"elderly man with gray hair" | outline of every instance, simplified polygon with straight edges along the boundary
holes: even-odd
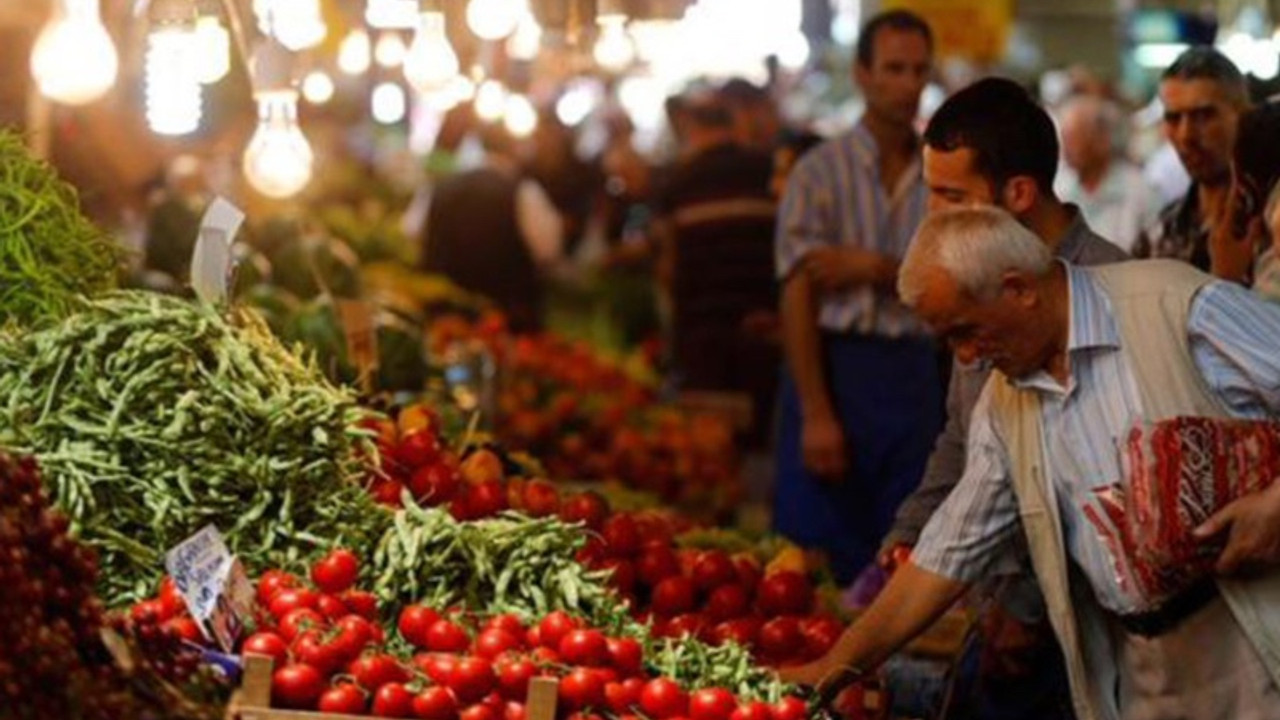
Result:
[[[788,680],[829,686],[858,677],[924,629],[984,573],[1016,532],[1023,531],[1055,631],[1065,654],[1074,708],[1080,720],[1277,720],[1280,712],[1280,483],[1266,482],[1247,494],[1203,492],[1204,476],[1179,475],[1160,486],[1120,450],[1148,429],[1185,419],[1280,433],[1269,419],[1280,414],[1280,309],[1233,283],[1219,281],[1181,262],[1158,260],[1085,268],[1054,259],[1044,243],[1001,209],[967,207],[934,215],[923,223],[899,271],[899,294],[965,362],[988,361],[995,369],[972,416],[966,468],[959,484],[925,529],[911,559],[825,658],[781,673]],[[1147,534],[1155,520],[1172,521],[1170,533],[1149,544]],[[1190,525],[1177,511],[1165,519],[1162,510],[1195,506]],[[1192,558],[1184,563],[1165,550],[1192,547]],[[1225,574],[1241,561],[1253,564],[1251,575]]]

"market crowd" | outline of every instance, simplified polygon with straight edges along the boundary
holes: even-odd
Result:
[[[617,288],[655,286],[615,308],[632,339],[662,333],[675,388],[749,397],[754,414],[744,442],[773,452],[773,524],[785,536],[824,553],[842,585],[887,572],[888,583],[828,656],[783,675],[824,688],[862,678],[964,596],[981,609],[975,678],[952,717],[1126,719],[1280,718],[1280,482],[1280,206],[1280,108],[1251,95],[1242,72],[1212,47],[1192,47],[1162,72],[1158,87],[1164,138],[1177,166],[1139,166],[1124,154],[1125,112],[1117,101],[1085,83],[1047,108],[1020,83],[992,76],[955,91],[921,124],[921,96],[934,71],[934,40],[927,22],[905,11],[872,17],[859,36],[851,71],[865,104],[851,131],[827,139],[785,121],[770,90],[742,80],[696,87],[666,103],[674,143],[670,163],[656,168],[634,148],[631,123],[617,114],[593,165],[575,158],[572,133],[548,116],[524,151],[498,131],[481,130],[482,159],[436,184],[423,229],[423,264],[505,304],[518,326],[537,327],[546,281],[596,237],[598,261]]]

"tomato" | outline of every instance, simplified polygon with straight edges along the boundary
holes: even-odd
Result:
[[[259,632],[251,635],[243,642],[241,649],[242,654],[254,654],[272,657],[275,667],[283,666],[288,660],[288,646],[285,640],[278,634],[269,632]]]
[[[436,462],[417,469],[411,477],[408,486],[411,492],[418,501],[427,506],[434,507],[450,501],[456,495],[461,481],[457,469],[450,465],[440,462]]]
[[[465,481],[472,484],[479,484],[494,481],[501,483],[505,476],[502,460],[492,450],[481,448],[468,453],[465,457],[459,468],[460,473]]]
[[[518,638],[524,638],[526,634],[526,630],[522,622],[516,615],[510,614],[500,614],[491,618],[482,626],[482,630],[498,629],[503,630]]]
[[[617,558],[610,558],[603,561],[599,567],[611,571],[608,581],[609,585],[621,594],[628,595],[634,591],[636,580],[636,571],[634,565],[628,560]]]
[[[438,685],[425,688],[413,699],[412,707],[415,717],[425,720],[456,720],[458,716],[458,706],[455,698],[451,691],[444,687]]]
[[[322,673],[315,668],[304,664],[295,663],[285,665],[275,670],[272,677],[272,706],[277,707],[297,709],[313,709],[324,689],[325,679]]]
[[[688,697],[679,684],[669,678],[661,677],[649,681],[642,690],[640,700],[640,707],[644,714],[655,720],[665,720],[685,715],[688,710]]]
[[[733,563],[725,552],[718,550],[708,550],[701,553],[694,563],[692,576],[695,584],[700,590],[709,591],[736,579],[736,573]]]
[[[440,685],[446,685],[458,662],[458,657],[452,654],[444,653],[420,653],[414,656],[414,663],[421,670],[434,682]]]
[[[738,706],[730,715],[730,720],[773,720],[771,708],[769,704],[761,701],[751,701]]]
[[[323,713],[364,714],[366,707],[366,694],[356,685],[349,682],[326,689],[319,698],[317,709]]]
[[[378,614],[378,601],[376,596],[371,592],[359,590],[349,590],[339,595],[342,601],[351,612],[369,620],[377,620]]]
[[[695,599],[695,589],[693,584],[688,578],[678,575],[673,575],[660,580],[651,592],[650,606],[655,613],[669,617],[689,612],[694,609]]]
[[[665,628],[664,636],[668,637],[679,638],[687,635],[702,640],[708,636],[708,630],[705,617],[698,613],[694,612],[678,615],[670,619]]]
[[[429,465],[436,460],[440,452],[440,445],[435,433],[428,429],[413,429],[402,435],[399,442],[394,451],[394,458],[407,468],[414,469]]]
[[[800,698],[793,696],[785,696],[771,707],[771,713],[772,720],[806,720],[808,713],[807,704]]]
[[[498,713],[486,704],[475,704],[461,711],[459,715],[460,720],[500,720]]]
[[[710,594],[704,607],[704,612],[714,621],[721,621],[730,620],[741,616],[747,612],[749,604],[749,597],[746,591],[742,586],[734,583],[717,586]]]
[[[161,582],[157,598],[163,607],[167,617],[171,618],[186,612],[186,602],[173,579],[166,575]]]
[[[143,600],[130,608],[131,619],[136,623],[141,625],[162,623],[171,617],[167,612],[164,604],[159,599]]]
[[[639,703],[641,693],[646,683],[642,678],[633,677],[620,682],[607,683],[604,689],[607,707],[615,714],[620,715],[631,712]]]
[[[760,629],[758,637],[759,648],[767,656],[774,659],[785,659],[790,657],[802,648],[803,639],[800,633],[798,621],[793,617],[777,617],[763,624]]]
[[[641,645],[635,638],[608,638],[607,645],[609,664],[623,677],[638,675],[643,671],[643,649]]]
[[[659,582],[668,577],[676,575],[679,571],[678,560],[673,550],[668,546],[649,546],[641,554],[636,564],[637,575],[640,581],[650,587],[656,586]]]
[[[479,518],[493,517],[507,508],[506,494],[501,482],[497,480],[488,480],[478,484],[471,486],[468,501],[470,517]]]
[[[605,544],[611,555],[618,557],[632,557],[640,548],[640,535],[635,521],[630,514],[622,513],[617,513],[608,518],[603,525],[601,532]]]
[[[560,517],[567,523],[581,523],[591,530],[600,531],[609,511],[608,502],[596,492],[590,490],[570,495],[563,504],[560,510]]]
[[[537,674],[537,668],[532,661],[521,659],[504,659],[495,663],[494,668],[499,692],[508,700],[524,701],[528,693],[529,682]]]
[[[416,403],[402,408],[396,417],[396,424],[400,433],[405,434],[415,431],[430,429],[439,427],[439,419],[434,409],[424,404]]]
[[[381,653],[373,653],[364,655],[350,662],[347,668],[347,673],[355,678],[358,683],[367,690],[374,691],[389,683],[403,683],[409,680],[410,674],[398,661],[394,656]]]
[[[522,648],[519,637],[501,629],[491,628],[483,631],[477,636],[474,645],[474,653],[481,657],[491,660],[506,652]]]
[[[340,548],[332,550],[311,566],[311,580],[323,593],[336,594],[351,588],[357,579],[359,571],[359,561],[355,553],[347,549]]]
[[[508,701],[504,706],[501,720],[527,720],[527,716],[526,707],[523,703],[515,701]]]
[[[402,683],[394,682],[382,685],[373,694],[372,715],[379,717],[400,718],[409,718],[413,716],[413,708],[414,694],[407,689]]]
[[[558,513],[560,506],[560,498],[558,490],[546,480],[536,479],[528,482],[525,486],[523,493],[523,506],[525,513],[534,518],[546,517]]]
[[[565,720],[606,720],[600,715],[595,713],[583,712],[573,712]]]
[[[804,656],[811,659],[820,657],[826,654],[843,633],[844,625],[834,618],[823,616],[815,616],[800,620],[800,630],[804,643]]]
[[[291,574],[280,570],[268,570],[262,574],[258,581],[256,594],[258,603],[264,606],[269,606],[277,593],[284,589],[296,587],[300,584],[298,579]]]
[[[162,626],[165,631],[191,643],[201,644],[205,641],[204,636],[198,624],[189,616],[184,615],[182,616],[174,617],[164,622]]]
[[[558,647],[561,658],[567,663],[573,665],[592,667],[600,667],[607,663],[609,656],[608,642],[604,634],[597,630],[578,629],[571,631],[563,637]]]
[[[398,618],[397,627],[402,637],[415,647],[424,648],[428,646],[428,633],[431,627],[441,619],[440,614],[433,609],[423,605],[408,605],[402,610]]]
[[[319,597],[314,591],[304,588],[291,588],[282,590],[276,593],[269,606],[270,611],[273,616],[281,620],[291,611],[299,609],[315,609]]]
[[[459,659],[446,681],[447,686],[452,690],[461,704],[468,704],[476,702],[488,695],[495,687],[497,682],[492,666],[489,661],[476,657],[464,657]]]
[[[737,707],[737,702],[735,697],[730,691],[723,688],[714,687],[700,689],[691,693],[689,697],[689,720],[727,720]]]
[[[405,487],[401,481],[395,479],[375,481],[369,489],[370,494],[376,502],[391,508],[400,508],[403,502],[402,498]]]
[[[327,676],[331,674],[342,665],[343,653],[341,647],[332,641],[326,639],[323,633],[318,630],[306,630],[301,633],[292,644],[293,657],[298,661],[314,667]]]
[[[757,641],[759,630],[762,624],[759,618],[751,616],[746,616],[723,622],[716,626],[712,632],[712,637],[717,645],[732,641],[744,647],[751,648]]]
[[[310,629],[322,629],[327,626],[327,622],[317,611],[306,608],[298,608],[287,613],[280,619],[279,628],[279,633],[287,642],[293,642],[301,632]]]
[[[756,591],[762,577],[762,572],[759,562],[749,554],[741,553],[733,557],[733,562],[737,583],[743,587],[750,595]]]
[[[335,640],[341,647],[345,659],[349,661],[359,655],[375,638],[375,629],[372,623],[357,615],[349,614],[338,621],[335,626],[338,630],[338,634]]]
[[[350,614],[350,610],[346,606],[336,595],[322,594],[317,598],[316,605],[316,609],[327,619],[331,621],[335,621]]]
[[[553,611],[545,616],[539,624],[538,628],[540,635],[540,644],[544,647],[557,649],[563,637],[573,630],[579,627],[578,621],[568,614],[562,611]]]
[[[536,647],[530,655],[536,663],[542,666],[556,665],[561,663],[561,659],[557,651],[546,647]]]
[[[604,684],[598,674],[587,668],[576,668],[559,681],[559,696],[565,707],[571,710],[577,710],[589,707],[597,707],[603,704],[605,699],[604,690]]]
[[[762,614],[766,616],[791,615],[805,615],[809,612],[814,600],[813,590],[808,580],[803,574],[793,571],[781,571],[770,574],[762,580],[757,591],[757,604]]]
[[[448,620],[440,619],[431,624],[428,628],[425,640],[428,649],[435,652],[462,652],[468,649],[471,641],[464,629],[458,625]]]

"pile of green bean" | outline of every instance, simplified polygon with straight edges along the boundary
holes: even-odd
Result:
[[[114,287],[123,251],[116,243],[81,214],[76,190],[58,177],[51,167],[29,155],[19,134],[8,130],[0,130],[0,326],[10,323],[27,325],[65,316],[80,296],[93,294]]]
[[[232,550],[255,572],[266,567],[297,568],[316,548],[339,543],[355,549],[371,548],[391,519],[356,482],[365,441],[356,425],[360,412],[351,393],[330,385],[320,373],[278,343],[257,316],[245,313],[230,321],[213,308],[151,293],[119,290],[84,302],[81,310],[53,327],[0,339],[0,446],[37,457],[54,501],[68,512],[81,537],[98,549],[102,568],[99,592],[113,606],[153,592],[166,550],[210,522],[224,533]]]

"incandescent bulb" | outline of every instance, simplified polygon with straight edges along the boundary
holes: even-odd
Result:
[[[55,9],[53,17],[41,30],[32,50],[30,68],[41,93],[54,101],[71,105],[82,105],[98,99],[110,89],[116,78],[119,60],[115,47],[100,19],[98,0],[62,0]]]
[[[533,61],[540,51],[542,30],[532,12],[526,10],[519,22],[514,32],[508,39],[506,45],[507,53],[512,59],[524,61]]]
[[[374,119],[381,124],[388,125],[397,123],[403,120],[407,113],[407,99],[404,90],[397,82],[384,82],[375,87],[371,96],[371,113]]]
[[[526,96],[518,94],[511,94],[506,100],[503,118],[505,127],[511,135],[519,138],[528,137],[537,128],[538,120],[536,109]]]
[[[480,119],[489,122],[495,121],[503,117],[506,110],[506,102],[507,92],[501,83],[495,80],[486,80],[478,87],[474,99],[474,108],[477,115]]]
[[[486,40],[499,40],[511,34],[527,11],[527,4],[521,0],[470,0],[467,7],[466,18],[468,26],[477,37]]]
[[[312,177],[314,157],[309,144],[299,128],[297,116],[297,93],[292,90],[269,90],[256,93],[259,115],[258,127],[243,155],[244,173],[250,185],[263,195],[277,199],[290,197],[303,189]]]
[[[404,71],[406,79],[420,93],[430,93],[443,88],[458,74],[459,66],[458,59],[445,33],[445,18],[442,12],[423,12],[419,19],[419,25],[404,61]]]
[[[154,25],[149,33],[145,62],[145,81],[146,115],[150,127],[154,132],[164,135],[185,135],[198,129],[202,113],[201,87],[197,77],[196,38],[193,25],[186,22],[161,22]]]
[[[374,58],[378,65],[387,68],[393,68],[402,65],[408,50],[404,41],[398,33],[389,31],[381,33],[374,48]]]
[[[338,61],[339,69],[345,74],[354,76],[362,74],[368,70],[372,61],[372,52],[369,34],[364,29],[354,29],[342,41],[339,48]]]
[[[335,85],[331,77],[323,71],[315,70],[308,74],[303,80],[301,88],[303,97],[310,103],[317,105],[324,104],[331,100],[335,93]]]
[[[197,21],[195,32],[195,40],[197,45],[196,58],[196,78],[202,85],[216,83],[230,71],[230,39],[228,31],[221,24],[217,16],[200,16]]]
[[[258,20],[258,26],[264,35],[273,35],[286,48],[295,52],[314,47],[322,42],[327,35],[328,29],[322,15],[319,0],[254,0],[253,8]]]
[[[616,72],[626,69],[635,59],[635,48],[625,29],[626,17],[621,15],[610,15],[598,18],[600,33],[593,50],[593,55],[597,63],[605,70]]]

